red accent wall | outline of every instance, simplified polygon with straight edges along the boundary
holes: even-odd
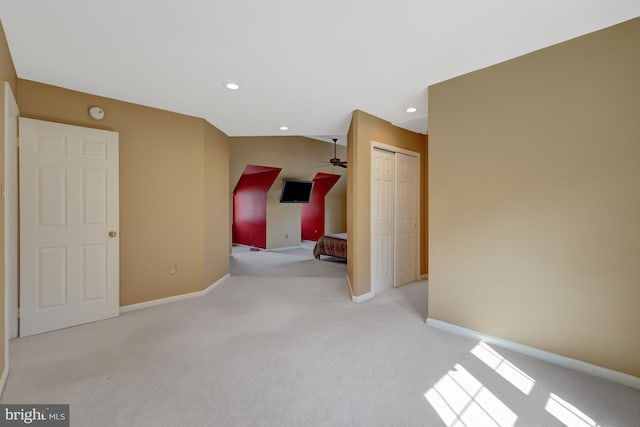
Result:
[[[252,165],[247,165],[234,190],[233,199],[233,215],[232,238],[233,243],[241,244],[266,249],[266,203],[267,193],[280,172],[281,168]]]
[[[342,176],[340,175],[321,173],[317,173],[313,180],[314,184],[309,204],[302,204],[302,212],[301,217],[302,229],[301,236],[303,240],[309,240],[316,241],[324,234],[325,214],[325,196]]]

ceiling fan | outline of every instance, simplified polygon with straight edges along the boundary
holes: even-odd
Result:
[[[337,138],[332,138],[332,139],[334,143],[334,157],[329,160],[329,163],[333,166],[338,166],[343,168],[347,168],[347,161],[341,161],[341,159],[337,158]]]

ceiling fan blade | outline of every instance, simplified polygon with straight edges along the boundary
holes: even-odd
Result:
[[[336,165],[343,168],[347,168],[347,162],[345,161],[341,162]]]

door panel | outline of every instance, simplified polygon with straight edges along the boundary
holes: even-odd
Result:
[[[38,180],[37,194],[38,200],[37,210],[39,214],[39,227],[66,227],[66,222],[67,216],[66,209],[67,205],[66,182],[67,181],[66,168],[60,167],[41,167],[37,168]]]
[[[109,231],[118,231],[118,134],[113,132],[20,118],[20,222],[21,238],[20,261],[21,280],[20,297],[21,311],[20,334],[24,336],[117,316],[119,311],[119,296],[118,237],[109,237]]]
[[[92,225],[106,225],[107,219],[107,175],[105,170],[97,170],[85,169],[83,172],[83,197],[84,201],[83,210],[83,223],[85,226]]]
[[[88,245],[83,245],[82,272],[83,270],[83,302],[99,301],[107,299],[107,268],[108,250],[107,245],[101,244],[92,244]]]
[[[372,191],[373,201],[372,220],[373,236],[371,249],[373,254],[372,277],[372,292],[379,292],[394,286],[394,174],[395,162],[393,153],[374,149],[372,157]]]
[[[396,285],[400,286],[415,281],[418,275],[417,271],[418,267],[417,252],[418,195],[417,191],[418,175],[417,158],[406,154],[396,153],[396,177],[397,181],[396,216],[397,237],[396,250],[396,268],[397,272]]]
[[[66,247],[54,247],[52,248],[39,248],[36,253],[37,283],[36,287],[37,301],[37,305],[36,309],[40,311],[66,306],[67,282],[67,264]]]

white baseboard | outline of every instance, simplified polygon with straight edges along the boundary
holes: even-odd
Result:
[[[267,249],[267,251],[272,252],[283,251],[287,250],[298,249],[302,247],[301,245],[297,245],[299,246],[283,247],[277,248]]]
[[[349,292],[351,296],[352,301],[357,303],[361,303],[371,299],[375,297],[375,293],[370,291],[370,292],[364,294],[359,296],[355,296],[353,293],[353,289],[348,274],[346,276],[346,280]]]
[[[518,343],[462,327],[435,319],[427,318],[425,323],[429,326],[451,333],[468,337],[491,344],[560,366],[587,374],[636,389],[640,390],[640,378],[627,374],[578,360],[556,354]]]
[[[369,300],[374,298],[375,297],[375,293],[371,291],[370,292],[357,296],[352,296],[352,301],[357,303],[361,303]]]
[[[232,249],[234,247],[243,247],[257,250],[258,251],[264,251],[268,249],[257,247],[258,246],[247,245],[239,243],[233,243],[232,245]]]
[[[137,310],[182,300],[200,297],[208,294],[214,289],[222,284],[230,275],[228,272],[227,274],[205,289],[204,290],[175,296],[158,299],[130,305],[120,307],[120,313],[124,313]]]
[[[2,376],[0,378],[0,398],[1,398],[4,391],[5,386],[9,375],[9,368],[10,367],[6,366],[3,370]]]
[[[346,280],[348,291],[351,297],[353,298],[353,294],[352,287],[349,276],[347,273],[346,276],[345,274]]]

